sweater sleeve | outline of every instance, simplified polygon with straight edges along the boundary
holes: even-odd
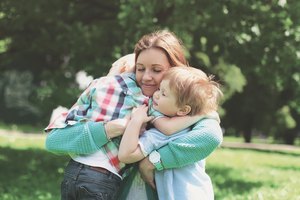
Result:
[[[101,148],[101,147],[108,142],[105,131],[104,127],[103,122],[95,122],[89,121],[91,122],[80,123],[76,123],[75,125],[64,127],[66,128],[60,129],[61,128],[51,130],[46,137],[45,148],[49,151],[53,153],[60,154],[90,154],[95,152]]]
[[[206,158],[208,156],[221,144],[223,137],[221,128],[218,121],[213,119],[203,119],[196,124],[189,133],[184,136],[174,140],[170,142],[165,146],[157,150],[161,156],[161,161],[163,165],[164,169],[179,168],[196,162]]]

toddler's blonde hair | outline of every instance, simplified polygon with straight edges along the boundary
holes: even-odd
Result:
[[[175,94],[177,98],[176,100],[177,106],[181,107],[185,105],[191,106],[191,111],[188,115],[206,114],[212,111],[216,111],[218,109],[219,101],[223,94],[218,83],[213,80],[214,76],[207,76],[202,70],[191,67],[182,66],[170,68],[165,74],[163,80],[169,80],[169,84],[171,91]]]

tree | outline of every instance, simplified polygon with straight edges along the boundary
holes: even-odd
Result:
[[[113,61],[120,56],[133,51],[135,43],[142,35],[158,29],[169,29],[176,33],[183,41],[186,47],[186,54],[191,66],[203,69],[205,72],[215,74],[217,79],[223,84],[225,96],[221,111],[222,117],[222,124],[227,134],[233,131],[236,135],[243,134],[246,142],[251,142],[252,134],[256,130],[266,135],[271,135],[275,138],[293,144],[300,127],[298,121],[300,114],[299,106],[300,82],[299,65],[300,21],[299,11],[300,1],[247,1],[243,0],[221,1],[215,1],[203,0],[199,1],[169,0],[162,2],[157,0],[153,1],[124,0],[118,1],[86,1],[82,0],[72,1],[38,1],[2,0],[0,4],[1,11],[0,16],[0,68],[6,75],[0,82],[0,94],[4,100],[8,98],[5,92],[9,86],[4,82],[10,80],[13,73],[30,74],[26,79],[27,101],[27,113],[32,116],[32,123],[49,119],[52,109],[59,105],[70,107],[80,92],[74,78],[78,71],[83,70],[94,77],[101,76],[105,74]],[[6,112],[8,107],[4,106],[1,111]]]

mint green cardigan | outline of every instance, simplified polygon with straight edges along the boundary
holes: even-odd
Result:
[[[192,130],[183,137],[177,139],[170,142],[165,146],[161,147],[158,151],[161,155],[161,159],[164,169],[179,168],[194,163],[207,157],[221,144],[223,137],[221,128],[217,119],[209,118],[204,118],[196,123],[192,128]],[[58,154],[90,154],[95,152],[108,142],[102,122],[94,122],[90,122],[78,123],[72,126],[68,126],[62,129],[53,129],[47,136],[45,146],[48,151]]]

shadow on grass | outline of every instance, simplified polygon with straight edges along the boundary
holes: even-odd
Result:
[[[296,157],[299,158],[300,154],[300,152],[298,151],[293,151],[295,152],[291,151],[282,150],[266,149],[261,149],[245,148],[235,148],[227,147],[223,147],[221,148],[228,149],[233,149],[239,151],[239,150],[243,151],[246,150],[250,150],[254,152],[258,152],[274,154],[283,155],[288,155],[292,157]]]
[[[300,171],[300,167],[298,166],[283,166],[271,165],[267,165],[271,168],[274,169],[282,170],[283,171],[288,171],[286,170],[291,171]]]
[[[259,188],[263,186],[263,182],[255,181],[255,182],[243,179],[239,174],[240,172],[233,169],[224,167],[225,166],[220,166],[210,165],[208,169],[207,167],[207,172],[211,178],[214,186],[215,198],[216,199],[222,199],[226,196],[234,195],[238,194],[242,196],[245,196],[251,192],[249,191]]]
[[[60,183],[63,177],[63,171],[64,167],[69,160],[69,156],[57,156],[45,151],[46,150],[34,149],[20,150],[7,147],[0,147],[0,166],[1,170],[0,179],[0,199],[20,199],[25,200],[40,199],[44,200],[49,199],[60,199]]]

